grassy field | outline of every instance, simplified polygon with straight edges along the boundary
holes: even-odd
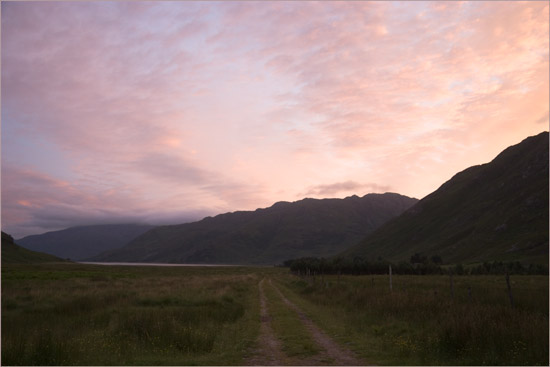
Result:
[[[257,285],[262,273],[270,270],[230,267],[189,268],[185,267],[119,267],[70,264],[50,265],[7,265],[2,267],[2,365],[150,365],[239,364],[247,350],[252,347],[258,333],[259,305]]]
[[[389,292],[389,276],[343,276],[339,279],[335,276],[304,280],[291,275],[287,275],[277,278],[286,295],[308,312],[310,317],[340,343],[349,345],[358,355],[375,364],[396,365],[548,365],[549,342],[548,325],[548,276],[511,276],[511,283],[514,308],[510,306],[505,276],[453,276],[453,290],[451,294],[450,276],[393,276],[393,291]]]
[[[393,292],[389,291],[388,276],[342,276],[339,282],[336,276],[305,280],[289,274],[287,269],[252,267],[136,267],[65,264],[2,264],[2,365],[241,365],[255,349],[260,326],[260,313],[258,283],[262,278],[271,279],[289,300],[300,306],[316,324],[338,341],[372,364],[413,364],[442,365],[447,364],[548,365],[548,276],[516,276],[511,278],[515,308],[510,307],[504,276],[454,277],[454,299],[451,295],[448,276],[393,276]],[[286,353],[297,357],[314,355],[318,349],[296,316],[287,309],[272,287],[264,282],[273,327]]]

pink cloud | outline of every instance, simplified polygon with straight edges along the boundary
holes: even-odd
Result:
[[[426,195],[459,170],[491,160],[502,149],[540,131],[548,117],[548,4],[544,2],[497,3],[491,2],[176,2],[24,3],[2,3],[2,163],[12,166],[1,184],[9,214],[2,217],[5,224],[31,222],[38,208],[87,207],[101,217],[101,208],[123,216],[131,211],[153,212],[156,205],[174,213],[184,209],[222,211],[267,206],[276,201],[298,199],[300,194],[312,190],[321,195],[335,194],[341,183],[377,183],[362,188],[376,190],[387,186],[400,193],[418,197]],[[22,190],[5,179],[27,182]]]
[[[3,229],[18,238],[31,233],[37,233],[66,228],[71,226],[91,224],[138,222],[146,222],[156,224],[179,223],[191,220],[197,220],[214,212],[204,208],[195,208],[187,210],[174,210],[167,212],[163,212],[159,203],[145,203],[139,200],[141,196],[130,188],[119,187],[115,190],[111,189],[102,189],[96,185],[92,191],[80,185],[56,179],[42,172],[26,170],[3,164],[2,171],[2,203]]]
[[[375,192],[380,192],[382,193],[390,191],[390,187],[386,185],[379,185],[375,183],[360,183],[353,181],[346,181],[344,182],[340,182],[329,184],[318,185],[309,188],[309,190],[303,195],[312,195],[324,197],[344,193],[357,193],[366,192],[370,193]]]

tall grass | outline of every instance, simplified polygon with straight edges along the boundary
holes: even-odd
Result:
[[[471,365],[548,365],[548,276],[513,276],[514,309],[510,306],[504,277],[488,276],[454,277],[454,298],[451,294],[449,276],[393,276],[393,292],[389,288],[389,278],[381,276],[342,277],[339,283],[336,276],[324,277],[323,281],[309,282],[288,275],[282,283],[287,287],[286,292],[311,313],[313,318],[344,342],[351,343],[362,356],[374,363],[388,364]]]
[[[7,266],[2,268],[2,365],[128,365],[241,364],[246,351],[255,341],[258,330],[258,314],[257,272],[244,268],[134,268],[89,266],[69,264],[52,266]]]
[[[282,269],[234,267],[209,268],[105,267],[73,264],[11,265],[2,266],[2,365],[241,365],[254,348],[260,325],[258,281],[264,277],[273,279],[285,296],[298,305],[322,328],[336,340],[349,346],[367,361],[376,364],[477,365],[548,365],[548,276],[511,276],[514,307],[510,305],[504,276],[454,276],[454,297],[451,297],[449,276],[394,276],[392,293],[387,276],[329,276],[307,281],[291,275]],[[269,299],[277,335],[291,341],[299,335],[306,347],[310,344],[294,314],[288,311],[272,288],[266,286],[266,294]],[[297,356],[309,356],[308,349],[294,351]]]

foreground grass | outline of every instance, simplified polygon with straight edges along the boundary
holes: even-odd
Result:
[[[548,276],[511,276],[514,307],[510,306],[505,279],[500,276],[454,277],[452,298],[448,276],[393,276],[393,293],[389,289],[387,276],[350,276],[317,278],[315,282],[290,275],[286,269],[243,267],[112,267],[72,264],[2,264],[2,365],[240,365],[254,352],[260,325],[258,282],[264,278],[271,278],[281,291],[333,338],[372,364],[385,365],[548,365]],[[273,287],[263,282],[275,333],[282,341],[284,350],[291,358],[311,358],[318,350],[295,313],[287,308]]]
[[[265,269],[234,267],[213,268],[159,267],[112,267],[72,264],[50,265],[2,265],[2,365],[239,365],[258,335],[259,299],[257,284]]]
[[[450,280],[448,276],[393,276],[393,292],[389,291],[388,276],[341,277],[340,283],[336,277],[324,277],[323,281],[305,281],[290,274],[279,278],[280,287],[287,297],[298,304],[323,328],[335,339],[348,346],[369,362],[377,364],[408,365],[548,365],[548,276],[518,276],[511,278],[515,308],[510,307],[504,277],[493,276],[453,277],[454,297],[451,297]]]

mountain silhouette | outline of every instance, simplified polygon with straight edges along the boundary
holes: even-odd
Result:
[[[53,231],[38,235],[33,235],[17,240],[18,244],[30,250],[43,252],[63,258],[69,258],[75,260],[82,260],[96,255],[108,250],[118,248],[123,246],[138,236],[155,227],[154,226],[141,224],[108,224],[104,225],[79,226],[57,231]]]
[[[506,149],[489,163],[471,167],[457,174],[435,191],[421,200],[402,214],[379,228],[359,243],[342,253],[343,256],[376,260],[380,258],[391,261],[408,261],[415,253],[430,257],[440,255],[444,262],[519,261],[548,264],[549,191],[549,136],[547,131]]]
[[[26,249],[16,244],[12,236],[2,231],[1,234],[1,260],[2,264],[15,263],[32,263],[55,262],[61,262],[66,261],[57,257],[47,254]]]
[[[295,202],[279,202],[268,208],[222,214],[214,217],[209,217],[197,222],[178,225],[157,227],[140,236],[122,248],[106,252],[91,259],[97,261],[161,262],[170,263],[270,264],[277,264],[294,257],[307,256],[330,256],[338,253],[357,242],[367,234],[416,203],[416,199],[392,193],[368,194],[362,197],[353,196],[342,199],[305,199]]]

